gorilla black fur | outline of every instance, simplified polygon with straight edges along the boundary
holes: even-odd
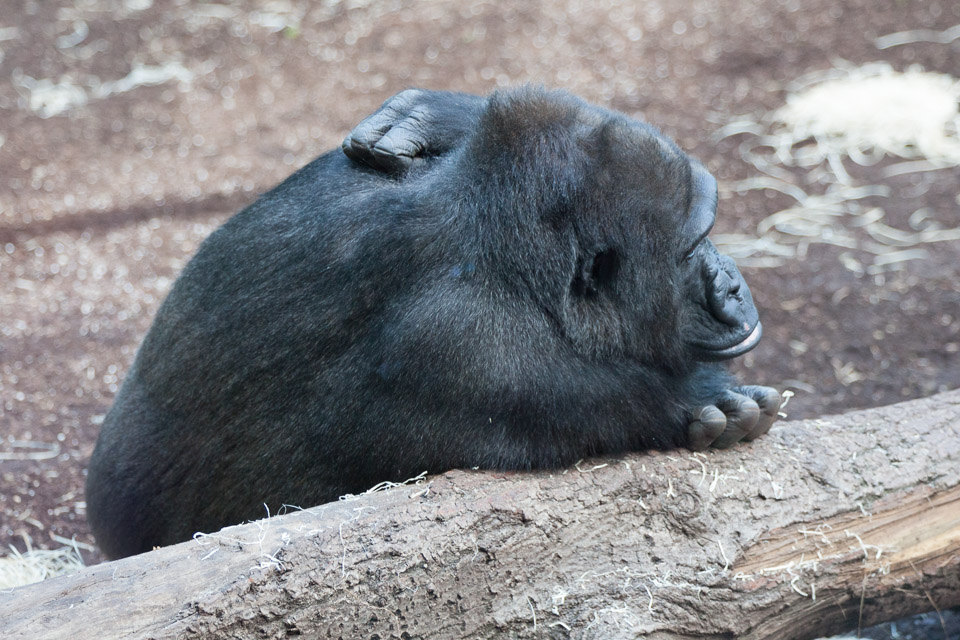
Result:
[[[224,224],[206,240],[178,279],[147,335],[102,428],[86,484],[89,520],[103,552],[115,558],[257,517],[285,503],[308,507],[391,480],[458,467],[528,469],[568,465],[583,457],[652,448],[726,446],[768,430],[780,401],[772,389],[736,386],[722,367],[702,362],[704,352],[750,348],[760,332],[748,291],[734,268],[703,239],[713,220],[695,187],[706,172],[650,126],[590,105],[564,93],[525,88],[482,97],[407,91],[378,113],[377,135],[413,118],[376,149],[369,138],[321,156]],[[396,145],[416,143],[399,171],[390,164],[408,152]],[[715,306],[736,306],[727,323]],[[738,281],[719,285],[717,272]]]

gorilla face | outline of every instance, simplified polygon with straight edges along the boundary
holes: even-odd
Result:
[[[529,283],[527,294],[559,318],[563,333],[584,353],[597,357],[635,359],[677,371],[696,361],[713,362],[740,356],[758,345],[762,330],[749,288],[731,258],[720,255],[707,237],[716,220],[717,182],[698,161],[692,160],[652,127],[587,105],[571,111],[492,101],[468,145],[472,162],[490,156],[492,166],[536,164],[519,172],[525,183],[505,186],[502,178],[494,184],[497,192],[505,188],[527,197],[508,204],[475,184],[477,203],[491,220],[487,227],[518,227],[511,236],[495,235],[489,252],[498,258],[487,270],[504,276],[504,287],[517,280]],[[471,176],[483,186],[494,173],[484,172]],[[514,255],[523,262],[504,270],[503,261]],[[525,128],[532,118],[538,123],[534,131]],[[417,179],[415,169],[404,179]],[[538,108],[536,116],[524,112]]]
[[[681,227],[681,238],[691,239],[691,244],[685,249],[681,263],[686,283],[685,291],[690,308],[684,339],[698,361],[720,361],[743,355],[758,344],[762,334],[762,326],[748,286],[731,258],[721,255],[706,236],[712,228],[716,217],[717,197],[716,180],[698,163],[694,161],[691,165],[691,201],[688,218]]]
[[[457,467],[524,469],[558,467],[585,457],[641,449],[728,447],[763,435],[775,421],[781,398],[773,388],[739,385],[716,362],[743,354],[758,342],[761,329],[749,290],[735,266],[706,239],[716,217],[716,183],[706,170],[650,126],[563,93],[523,88],[484,97],[414,90],[398,94],[356,128],[342,146],[310,163],[211,234],[182,273],[154,321],[102,426],[87,478],[88,521],[106,555],[126,556],[262,515],[263,504],[312,506],[389,481]]]

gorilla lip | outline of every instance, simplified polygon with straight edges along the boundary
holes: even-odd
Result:
[[[762,324],[758,321],[756,325],[745,339],[738,343],[729,347],[718,349],[701,349],[701,354],[699,359],[703,361],[717,361],[731,359],[744,354],[756,347],[762,336]]]

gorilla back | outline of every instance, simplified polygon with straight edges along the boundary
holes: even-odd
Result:
[[[764,433],[775,419],[780,397],[770,388],[737,386],[715,361],[738,355],[755,345],[761,330],[750,295],[736,267],[705,239],[715,216],[716,186],[709,174],[651,127],[560,93],[522,88],[484,98],[436,92],[403,92],[354,130],[343,147],[313,161],[211,234],[182,273],[154,321],[106,419],[90,465],[87,487],[88,516],[100,547],[111,557],[130,555],[249,519],[287,503],[308,507],[391,480],[458,467],[526,469],[566,465],[582,457],[648,448],[726,446]]]

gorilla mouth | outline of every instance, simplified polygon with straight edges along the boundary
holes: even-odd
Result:
[[[711,348],[699,347],[698,359],[702,361],[717,361],[731,359],[744,354],[756,347],[762,336],[762,324],[758,321],[756,325],[742,341],[731,346],[720,348]]]

